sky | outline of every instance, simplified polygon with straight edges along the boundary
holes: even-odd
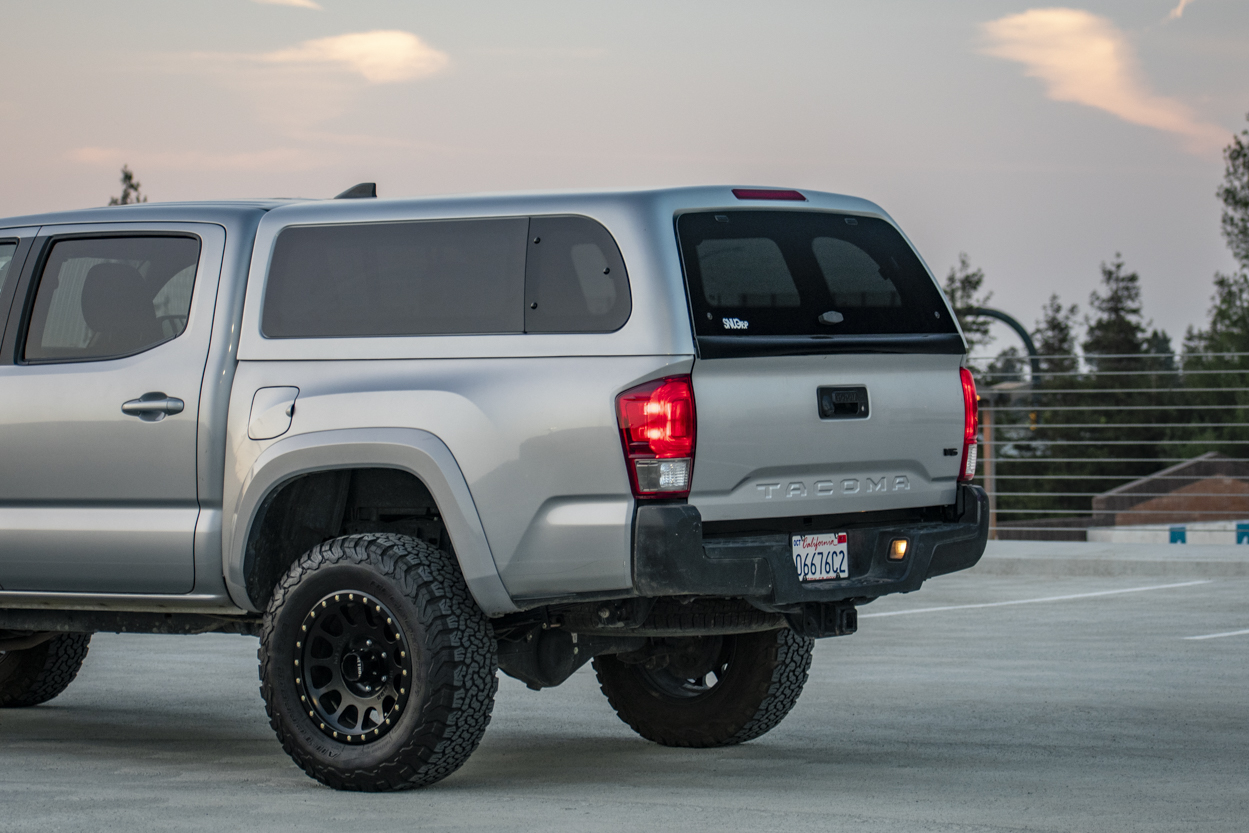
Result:
[[[876,200],[896,219],[940,278],[964,252],[986,273],[994,304],[1032,327],[1051,292],[1085,310],[1101,264],[1118,254],[1141,276],[1146,317],[1177,340],[1206,318],[1214,273],[1234,268],[1219,232],[1221,149],[1249,122],[1249,2],[1245,0],[1099,0],[1064,6],[981,0],[770,0],[766,3],[731,0],[529,0],[525,3],[399,0],[5,0],[6,47],[0,55],[0,148],[8,162],[0,191],[0,216],[101,205],[119,192],[118,169],[129,164],[152,201],[288,196],[329,197],[360,181],[377,181],[380,197],[510,191],[721,184],[811,188]]]

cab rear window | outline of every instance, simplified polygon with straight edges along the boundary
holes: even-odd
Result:
[[[956,333],[940,293],[915,253],[894,227],[882,219],[812,211],[729,211],[685,213],[678,218],[677,228],[696,331],[698,336],[800,336],[937,334]]]

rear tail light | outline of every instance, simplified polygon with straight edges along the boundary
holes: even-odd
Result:
[[[633,493],[637,497],[688,497],[692,475],[696,425],[692,384],[688,374],[652,381],[621,393],[616,400],[618,421]]]
[[[967,368],[960,368],[964,405],[964,441],[960,472],[958,478],[959,482],[969,482],[974,478],[977,465],[977,449],[976,438],[978,426],[978,399],[973,376]]]

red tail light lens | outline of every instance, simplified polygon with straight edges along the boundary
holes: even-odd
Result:
[[[965,413],[964,430],[964,444],[960,472],[958,478],[959,482],[969,482],[974,478],[977,465],[977,451],[976,438],[978,427],[978,399],[973,376],[967,368],[960,368]]]
[[[692,471],[695,442],[696,422],[691,378],[687,375],[656,380],[623,392],[617,398],[617,416],[634,495],[638,497],[682,497],[688,495]]]

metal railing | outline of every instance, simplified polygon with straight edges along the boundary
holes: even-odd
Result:
[[[970,360],[980,396],[980,464],[976,480],[990,494],[991,538],[1082,538],[1091,529],[1246,521],[1244,535],[1249,537],[1249,353],[1193,353],[1019,357],[1010,355]]]

